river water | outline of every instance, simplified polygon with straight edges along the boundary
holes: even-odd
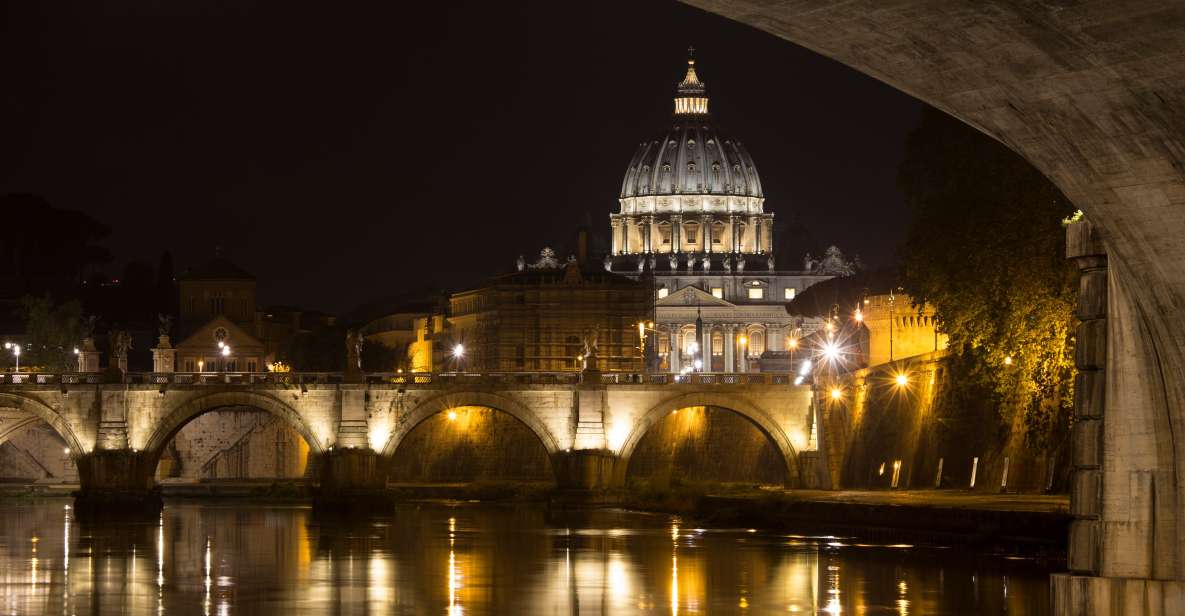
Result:
[[[543,505],[403,504],[388,515],[325,518],[305,506],[169,501],[159,519],[91,521],[74,517],[69,500],[0,503],[0,581],[3,585],[2,614],[214,614],[421,614],[454,616],[488,614],[1042,614],[1048,612],[1048,567],[1036,561],[977,554],[958,548],[866,544],[840,537],[814,537],[739,529],[699,529],[673,516],[613,510],[553,511]]]

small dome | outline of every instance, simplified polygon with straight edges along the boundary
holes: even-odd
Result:
[[[699,81],[693,59],[689,59],[686,77],[677,87],[673,126],[660,138],[641,143],[627,169],[621,192],[621,198],[657,195],[732,195],[763,198],[758,174],[752,159],[741,143],[718,131],[713,125],[709,115],[705,84]]]

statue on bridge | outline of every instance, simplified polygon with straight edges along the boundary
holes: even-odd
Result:
[[[364,342],[364,338],[358,330],[354,329],[349,329],[346,335],[346,345],[347,357],[345,369],[345,376],[347,381],[352,382],[361,382],[363,379],[362,364],[362,351]]]
[[[583,345],[584,371],[598,371],[598,358],[597,354],[599,333],[595,328],[591,328],[584,331],[583,340]]]

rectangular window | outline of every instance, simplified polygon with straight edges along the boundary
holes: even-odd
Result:
[[[796,295],[796,289],[792,287],[785,288],[785,300],[793,300]]]
[[[711,287],[711,293],[714,297],[718,298],[723,299],[723,289],[720,287]]]
[[[663,299],[669,295],[669,289],[665,288],[660,288],[657,292],[658,299]]]
[[[764,288],[756,287],[758,288],[748,288],[748,299],[764,299]]]
[[[257,367],[255,359],[247,359],[247,371],[252,373],[257,372]]]

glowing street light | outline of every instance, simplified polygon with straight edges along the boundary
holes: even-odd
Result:
[[[1011,355],[1009,355],[1004,358],[1003,363],[1006,365],[1010,365],[1013,363],[1013,359]]]
[[[822,351],[823,357],[829,361],[834,362],[838,360],[840,355],[840,350],[839,345],[835,342],[830,340],[823,344]]]
[[[861,309],[857,309],[854,314],[853,317],[856,322],[861,322],[864,320],[864,316]]]
[[[454,421],[456,420],[458,415],[456,411],[454,410],[449,410],[447,414],[447,417],[449,421]]]
[[[452,353],[453,357],[459,359],[463,358],[465,351],[463,344],[459,343],[453,346]]]
[[[895,380],[897,386],[902,387],[908,384],[908,376],[904,373],[900,373],[896,375]]]
[[[830,391],[830,395],[833,400],[837,400],[841,399],[843,394],[841,389],[837,388],[832,388]]]
[[[20,372],[20,363],[21,347],[19,343],[4,342],[5,349],[6,349],[11,351],[15,358],[15,372]]]

